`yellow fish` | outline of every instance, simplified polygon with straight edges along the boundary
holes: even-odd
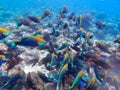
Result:
[[[65,64],[63,67],[61,72],[62,72],[68,69],[68,64]]]
[[[104,44],[102,42],[98,41],[97,40],[96,44],[102,46]]]
[[[38,41],[39,42],[45,42],[45,40],[39,35],[35,36],[31,36],[30,38],[32,38]]]
[[[81,26],[80,31],[84,31],[84,30]]]
[[[79,16],[80,20],[80,26],[82,23],[82,17],[83,19],[82,15]]]
[[[1,31],[4,35],[5,34],[9,32],[8,30],[4,28],[0,28],[0,33]]]
[[[65,59],[67,59],[69,55],[67,52],[64,56]]]
[[[4,59],[5,57],[5,55],[0,55],[0,59]]]
[[[56,55],[54,53],[53,52],[51,56],[52,56],[53,59]]]
[[[93,85],[94,85],[96,79],[93,77],[88,81],[87,88]]]
[[[113,77],[114,81],[118,82],[119,80],[117,75],[114,75]]]

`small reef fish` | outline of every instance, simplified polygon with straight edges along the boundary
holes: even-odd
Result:
[[[69,43],[66,42],[62,43],[62,45],[57,49],[60,50],[67,48],[69,45]]]
[[[0,40],[1,40],[10,35],[10,34],[9,30],[8,30],[4,28],[0,28]]]
[[[50,13],[50,10],[48,9],[46,9],[43,14],[43,15],[39,17],[40,19],[41,20],[47,17],[49,17]]]
[[[88,88],[94,85],[96,80],[93,76],[88,82],[86,88]]]
[[[27,75],[27,76],[26,80],[27,84],[28,87],[34,89],[32,90],[36,90],[38,88],[34,85],[37,85],[34,83],[34,79],[33,81],[30,71]]]
[[[37,18],[33,16],[28,16],[28,18],[32,21],[36,23],[40,23],[40,20]]]
[[[98,28],[101,29],[106,26],[102,21],[99,21],[95,23]]]
[[[115,48],[112,52],[112,46],[109,45],[100,41],[98,41],[94,44],[96,37],[100,37],[94,30],[95,38],[93,38],[92,30],[96,29],[105,29],[106,24],[101,21],[97,21],[96,22],[97,18],[91,19],[95,16],[90,13],[83,15],[83,13],[77,15],[75,12],[69,12],[66,5],[64,6],[58,11],[57,16],[52,16],[56,13],[51,13],[50,9],[45,9],[42,14],[38,17],[29,15],[24,15],[17,18],[16,22],[16,26],[18,30],[12,32],[11,24],[8,24],[7,28],[10,28],[10,31],[4,28],[0,28],[0,39],[3,44],[7,47],[7,50],[1,50],[2,46],[0,48],[0,59],[1,73],[4,73],[0,77],[0,90],[21,90],[25,88],[27,90],[33,89],[34,90],[44,90],[52,88],[51,90],[61,90],[63,87],[63,90],[106,90],[106,84],[109,83],[115,86],[116,90],[119,90],[119,77],[117,72],[113,77],[111,73],[110,76],[108,71],[111,71],[113,74],[112,70],[114,66],[111,62],[113,58],[116,63],[116,58],[120,56],[118,55],[119,51],[119,47],[115,46]],[[40,66],[41,67],[43,66],[48,72],[48,76],[47,73],[41,70],[37,70],[37,74],[34,70],[33,72],[35,73],[29,72],[25,75],[24,70],[18,69],[18,72],[13,76],[11,70],[16,70],[15,68],[18,66],[25,65],[31,65],[33,69]],[[32,52],[29,51],[29,49],[33,49],[38,52],[39,50],[41,55],[31,55]],[[120,38],[118,37],[112,42],[120,44]],[[15,39],[19,38],[21,39],[15,40],[11,40],[12,35],[15,35]],[[21,37],[24,30],[26,37]],[[26,54],[30,57],[26,62]],[[103,52],[106,52],[106,55],[103,55]],[[9,39],[10,32],[12,34]],[[7,75],[4,74],[5,70]],[[20,27],[24,25],[26,27]],[[28,55],[28,51],[31,54]],[[10,74],[12,76],[9,76],[9,72]],[[25,53],[25,55],[21,53]],[[109,63],[106,61],[110,61]],[[21,48],[22,45],[22,50]],[[116,65],[117,68],[117,64]]]
[[[65,90],[74,90],[74,88],[76,88],[80,80],[84,74],[82,70],[80,71],[79,71],[76,77],[73,82],[72,86],[69,88]]]
[[[120,44],[120,37],[117,38],[112,42]]]
[[[41,80],[42,79],[45,83],[51,82],[53,81],[49,79],[51,78],[49,78],[44,74],[42,74],[39,70],[37,73]]]
[[[16,26],[17,30],[20,26],[24,25],[25,26],[31,26],[31,22],[30,22],[26,20],[20,20],[22,21],[18,21],[16,24]]]
[[[109,49],[108,45],[101,43],[103,42],[98,41],[97,43],[96,41],[96,46],[101,50],[108,53],[112,53]]]
[[[24,38],[21,40],[14,42],[10,43],[14,46],[19,45],[26,46],[30,46],[34,47],[39,46],[44,46],[46,41],[40,36],[38,34],[37,36],[33,36]]]
[[[4,89],[5,87],[9,87],[14,84],[19,80],[23,78],[21,77],[24,77],[25,74],[24,71],[23,71],[19,69],[17,73],[6,82],[0,89]]]
[[[7,60],[5,55],[0,55],[0,66],[4,63],[10,61],[8,60]]]
[[[60,90],[60,87],[61,81],[65,73],[68,69],[68,64],[65,64],[60,72],[59,77],[57,83],[57,85],[56,90]]]

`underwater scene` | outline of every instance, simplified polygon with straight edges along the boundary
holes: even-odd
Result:
[[[0,0],[0,90],[120,90],[120,0]]]

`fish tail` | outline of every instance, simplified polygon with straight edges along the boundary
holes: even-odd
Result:
[[[16,23],[16,29],[20,28],[19,27],[18,23]]]
[[[60,90],[60,88],[59,84],[57,84],[56,89],[56,90]]]

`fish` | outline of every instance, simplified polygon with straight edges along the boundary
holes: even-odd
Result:
[[[40,90],[44,90],[44,83],[40,83]]]
[[[65,64],[62,68],[62,70],[61,70],[58,78],[56,90],[60,90],[60,86],[62,78],[64,77],[65,73],[68,69],[68,64]]]
[[[0,59],[4,59],[5,61],[6,57],[5,55],[4,55],[0,54]]]
[[[120,44],[120,37],[117,38],[112,42]]]
[[[66,29],[68,27],[68,23],[66,23],[63,25],[63,29]]]
[[[51,65],[55,65],[56,60],[56,56],[55,53],[52,53],[51,56]]]
[[[96,65],[100,66],[105,69],[110,69],[114,67],[113,65],[109,64],[104,61],[100,60],[92,60]]]
[[[62,44],[60,47],[59,46],[57,50],[61,50],[66,48],[70,45],[66,42],[65,42],[63,43]]]
[[[40,29],[41,30],[37,30],[33,35],[33,36],[42,35],[42,30]]]
[[[80,42],[81,40],[83,35],[84,29],[82,28],[80,28]]]
[[[73,82],[71,87],[66,90],[74,90],[74,88],[76,88],[80,80],[84,74],[82,70],[80,70],[77,75]]]
[[[9,61],[8,63],[7,61],[7,66],[6,70],[7,72],[11,69],[16,65],[20,63],[23,59],[19,57],[11,57]]]
[[[62,8],[62,10],[58,13],[62,15],[67,13],[68,12],[67,8],[68,7],[64,5]]]
[[[38,34],[37,36],[33,36],[24,38],[21,40],[17,40],[19,41],[14,42],[14,46],[18,45],[27,46],[35,47],[38,46],[44,46],[46,41],[40,36]]]
[[[72,37],[75,42],[76,42],[76,41],[79,37],[80,36],[76,33],[74,33]]]
[[[0,67],[3,63],[10,62],[8,60],[2,59],[0,57]]]
[[[38,46],[44,46],[46,42],[40,35],[36,35],[38,36],[33,36],[29,37],[37,41],[38,42]]]
[[[103,42],[97,41],[96,44],[97,47],[101,50],[108,53],[112,53],[109,49],[108,45],[101,43]]]
[[[85,43],[88,43],[90,39],[94,38],[93,37],[93,34],[92,36],[90,32],[86,32],[88,33],[83,33],[82,36],[85,40]]]
[[[37,88],[36,85],[33,80],[30,72],[27,74],[26,82],[28,87],[33,89],[34,90],[38,89]]]
[[[73,53],[69,56],[71,57],[70,61],[73,68],[73,64],[75,57],[76,57],[74,53]]]
[[[17,30],[20,26],[24,25],[25,26],[31,26],[32,25],[31,22],[30,22],[26,20],[21,20],[23,21],[16,22],[16,26]]]
[[[88,88],[94,85],[96,80],[93,76],[88,82],[86,88]]]
[[[97,66],[93,66],[96,78],[97,79],[101,82],[102,85],[105,85],[105,81],[103,80],[102,79],[99,68]]]
[[[36,65],[37,62],[38,64],[39,58],[35,58],[33,59],[26,63],[33,65],[32,66],[32,67]]]
[[[119,81],[119,79],[117,75],[114,75],[113,78],[114,81],[117,82]]]
[[[47,54],[47,56],[39,60],[38,65],[39,63],[39,66],[43,64],[44,64],[46,68],[48,62],[49,64],[51,60],[51,55],[49,54]]]
[[[50,14],[50,10],[48,9],[46,9],[43,14],[43,15],[38,18],[41,20],[49,16]]]
[[[51,79],[46,76],[44,75],[46,74],[42,74],[39,70],[37,73],[41,80],[42,78],[43,82],[48,83],[48,82],[52,82],[52,80],[49,80]]]
[[[28,18],[32,21],[36,23],[40,23],[40,20],[37,18],[33,16],[28,16]]]
[[[98,21],[94,24],[98,27],[97,28],[101,29],[106,26],[102,21]]]
[[[21,77],[24,77],[25,74],[24,71],[19,69],[17,73],[8,80],[0,89],[2,89],[3,87],[3,89],[7,87],[9,87],[14,84],[19,80],[23,78]]]
[[[31,38],[27,37],[25,38],[24,38],[21,40],[16,41],[14,42],[14,46],[18,45],[25,46],[32,46],[33,47],[38,46],[38,42],[35,40]]]
[[[79,17],[80,26],[82,24],[82,20],[83,16],[81,14]]]
[[[5,38],[10,35],[10,31],[5,28],[0,28],[0,40],[1,40]]]
[[[68,17],[67,16],[68,20],[73,20],[74,22],[74,13],[71,13]]]
[[[119,88],[119,79],[117,75],[114,75],[113,78],[114,83],[116,90],[119,90],[120,86]]]

